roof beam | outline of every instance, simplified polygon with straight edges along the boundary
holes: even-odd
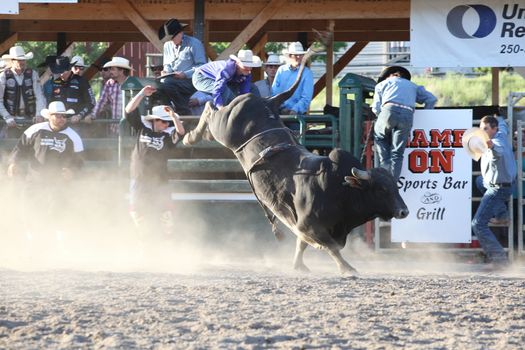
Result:
[[[158,39],[158,35],[156,30],[152,28],[150,24],[147,21],[129,0],[112,0],[117,10],[121,10],[125,15],[155,47],[161,52],[163,51],[163,43]]]
[[[333,75],[335,76],[343,70],[350,61],[358,55],[361,51],[369,42],[355,42],[352,47],[347,50],[344,55],[340,57],[338,61],[334,64],[333,69]],[[313,97],[314,98],[325,88],[326,84],[326,74],[318,79],[314,86],[314,90]]]
[[[372,32],[334,32],[334,41],[345,42],[368,41],[405,41],[410,40],[410,33],[407,29],[406,31]],[[108,34],[107,32],[91,33],[80,33],[70,32],[66,34],[66,41],[87,42],[85,41],[102,42],[107,42],[109,38],[114,41],[135,42],[142,42],[149,41],[140,33],[114,33]],[[46,33],[33,32],[29,33],[18,33],[18,41],[56,41],[56,33]],[[288,33],[268,32],[268,42],[285,42],[296,41],[297,37],[297,33]],[[231,42],[235,37],[234,33],[209,33],[209,42]],[[308,41],[311,42],[315,40],[315,35],[312,33],[308,33]]]
[[[18,40],[18,33],[11,34],[8,38],[1,43],[0,44],[0,53],[3,53],[9,50]]]
[[[233,54],[243,47],[243,45],[259,31],[269,19],[273,17],[283,6],[286,0],[271,0],[257,16],[251,21],[249,25],[245,27],[224,51],[220,54],[218,58],[219,60],[227,58],[231,54]]]
[[[286,21],[296,19],[304,20],[323,19],[345,20],[383,18],[409,18],[410,12],[410,0],[354,0],[350,1],[332,0],[322,0],[308,1],[288,1],[285,6],[273,16],[273,19]],[[128,17],[120,11],[114,11],[113,3],[104,1],[95,1],[70,4],[64,3],[21,3],[18,15],[0,14],[0,19],[27,20],[41,20],[46,19],[53,20],[60,20],[66,18],[70,20],[86,20],[87,18],[101,20],[124,20]],[[205,5],[206,20],[253,20],[268,4],[269,0],[254,0],[241,3],[237,1],[207,1]],[[148,21],[153,20],[166,21],[166,14],[173,13],[180,21],[187,21],[192,20],[194,16],[193,1],[165,1],[154,2],[142,1],[133,3],[134,8]]]

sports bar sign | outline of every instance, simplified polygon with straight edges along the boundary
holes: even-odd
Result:
[[[471,159],[462,147],[462,138],[464,131],[472,126],[472,110],[415,110],[413,126],[404,156],[403,167],[398,184],[400,193],[410,211],[409,217],[401,220],[392,219],[391,238],[393,242],[469,243],[471,239],[471,206],[472,172]]]
[[[411,33],[411,65],[418,67],[478,67],[482,66],[501,67],[511,66],[516,67],[525,67],[525,1],[495,0],[478,0],[474,1],[454,0],[431,1],[427,0],[412,0],[410,17]]]

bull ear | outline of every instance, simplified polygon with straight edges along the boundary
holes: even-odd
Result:
[[[371,179],[370,175],[368,171],[364,171],[353,167],[351,170],[352,175],[361,180],[369,181]]]
[[[361,181],[357,178],[353,176],[346,176],[344,177],[345,183],[343,183],[343,185],[347,185],[353,188],[355,188],[362,189],[363,187]]]

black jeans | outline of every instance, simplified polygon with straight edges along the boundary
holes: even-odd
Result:
[[[175,111],[180,115],[191,115],[191,111],[189,107],[189,99],[192,94],[196,91],[192,83],[192,79],[176,79],[171,76],[164,78],[158,90],[161,95],[167,100],[168,104],[171,104],[175,106]]]

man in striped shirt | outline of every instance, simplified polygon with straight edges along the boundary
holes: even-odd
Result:
[[[103,109],[106,104],[111,104],[112,119],[120,120],[122,117],[122,99],[121,86],[126,80],[129,74],[132,69],[127,59],[120,57],[113,57],[111,61],[108,62],[102,67],[110,69],[110,74],[111,78],[106,82],[99,98],[93,110],[94,119],[98,117],[99,112]],[[114,135],[118,133],[118,123],[116,123],[111,125],[110,129],[110,133]]]

